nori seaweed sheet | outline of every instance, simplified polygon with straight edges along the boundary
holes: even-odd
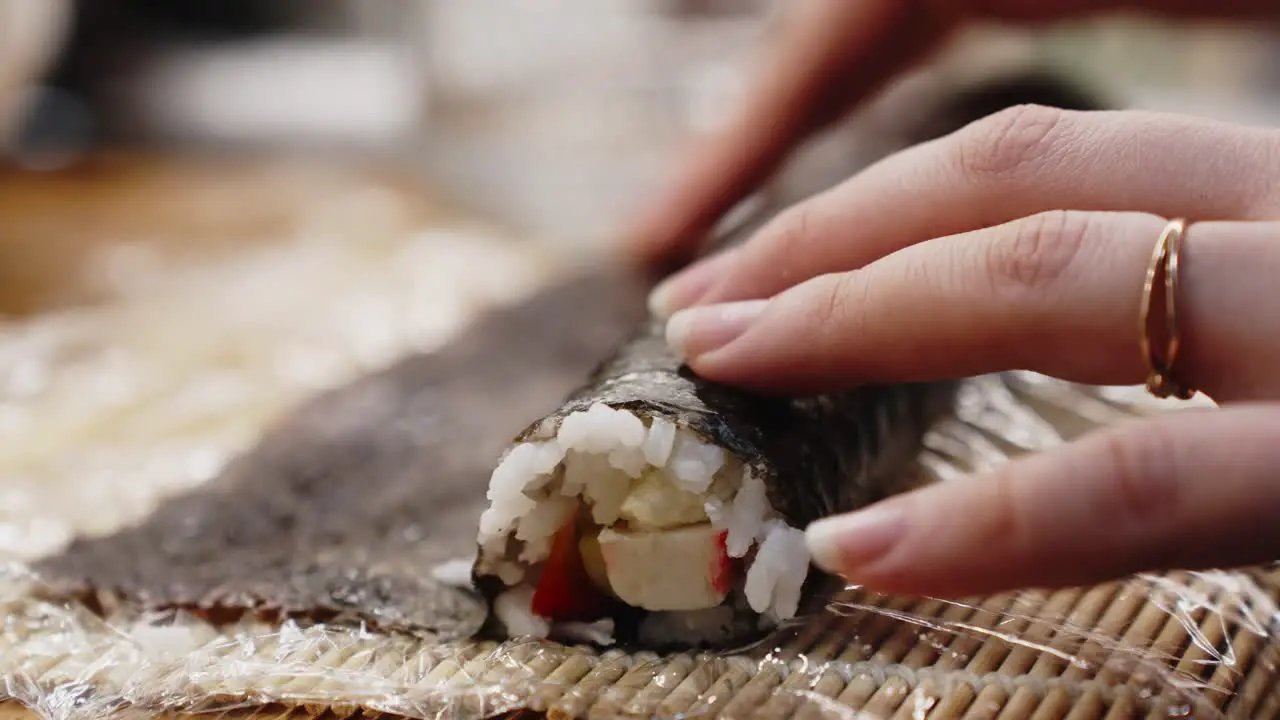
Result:
[[[473,634],[484,620],[484,604],[472,593],[435,582],[429,571],[442,560],[471,557],[489,475],[502,449],[529,419],[549,412],[643,321],[647,281],[616,271],[577,276],[537,294],[526,302],[487,313],[440,351],[416,355],[302,405],[209,484],[166,501],[142,524],[99,539],[78,539],[63,552],[35,566],[53,594],[136,604],[149,608],[183,607],[203,610],[215,617],[237,610],[320,618],[350,616],[384,628],[409,630],[446,639]]]

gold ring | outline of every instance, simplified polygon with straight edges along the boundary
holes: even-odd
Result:
[[[1163,230],[1153,251],[1147,270],[1141,302],[1139,332],[1141,351],[1148,368],[1146,387],[1151,394],[1159,398],[1175,397],[1179,399],[1190,399],[1196,394],[1196,390],[1177,381],[1172,374],[1181,344],[1181,331],[1176,311],[1176,300],[1179,277],[1179,255],[1187,224],[1185,219],[1178,218],[1170,221]],[[1155,354],[1152,339],[1151,313],[1153,296],[1157,287],[1157,277],[1163,271],[1165,351],[1162,358]]]

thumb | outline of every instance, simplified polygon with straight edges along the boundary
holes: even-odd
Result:
[[[1014,460],[988,476],[946,482],[888,500],[857,513],[822,520],[809,526],[808,537],[815,563],[880,592],[957,597],[1031,587],[1068,587],[1110,580],[1138,572],[1252,565],[1280,558],[1280,485],[1274,478],[1280,463],[1280,405],[1260,405],[1225,409],[1186,411],[1100,431],[1054,450]]]

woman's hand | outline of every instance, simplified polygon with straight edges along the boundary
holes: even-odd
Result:
[[[1138,112],[1071,112],[1020,106],[886,159],[840,185],[785,212],[742,246],[689,267],[654,292],[653,308],[669,317],[668,338],[694,370],[711,379],[768,392],[825,392],[871,383],[921,380],[1023,368],[1087,383],[1126,384],[1145,380],[1138,320],[1143,281],[1153,248],[1169,216],[1190,218],[1180,258],[1178,309],[1184,343],[1175,369],[1178,379],[1222,402],[1280,401],[1280,301],[1272,296],[1280,277],[1280,131]],[[815,558],[826,567],[881,590],[949,595],[1107,579],[1123,573],[1175,566],[1231,565],[1280,558],[1280,403],[1177,415],[1102,431],[1061,449],[1016,461],[987,477],[924,489],[858,513],[817,523],[809,532]]]
[[[1178,18],[1276,18],[1275,0],[809,0],[779,3],[786,24],[768,61],[738,112],[722,131],[692,143],[690,157],[660,197],[636,222],[623,244],[640,263],[661,265],[688,260],[717,221],[777,169],[794,147],[828,124],[838,120],[904,70],[926,56],[965,21],[984,19],[1032,24],[1114,10],[1145,11]]]

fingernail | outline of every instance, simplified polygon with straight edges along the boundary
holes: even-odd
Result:
[[[671,316],[666,325],[666,341],[676,355],[688,360],[723,347],[744,333],[756,320],[768,304],[766,299],[702,306],[681,310]]]
[[[724,275],[731,263],[732,252],[724,251],[697,262],[670,276],[653,289],[648,299],[650,313],[659,318],[666,318],[678,311],[691,306],[709,290]]]
[[[806,531],[806,541],[813,561],[822,569],[833,574],[848,574],[887,554],[906,531],[906,516],[900,504],[889,502],[852,514],[821,519],[810,524]]]

